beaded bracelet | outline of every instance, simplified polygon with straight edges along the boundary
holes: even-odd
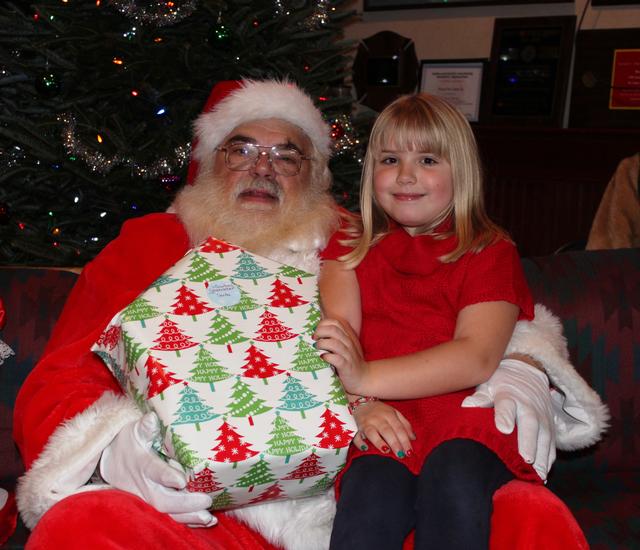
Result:
[[[375,397],[371,396],[360,396],[353,401],[348,404],[348,409],[351,414],[353,414],[356,408],[363,404],[374,401],[379,400]]]

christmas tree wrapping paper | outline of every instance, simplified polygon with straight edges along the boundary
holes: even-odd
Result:
[[[320,316],[316,276],[248,252],[211,237],[189,252],[112,320],[92,348],[143,411],[155,410],[162,424],[158,451],[181,464],[190,476],[189,490],[211,493],[215,509],[227,509],[274,499],[306,497],[328,488],[344,464],[349,444],[356,430],[343,389],[332,368],[320,356],[311,337]]]

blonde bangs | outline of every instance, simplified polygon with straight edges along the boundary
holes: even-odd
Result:
[[[390,105],[379,117],[374,126],[368,146],[376,158],[383,150],[402,150],[427,151],[444,158],[449,162],[447,131],[441,119],[428,104],[416,96],[408,96]]]

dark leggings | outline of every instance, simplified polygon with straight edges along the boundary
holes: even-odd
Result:
[[[415,528],[415,550],[453,549],[478,550],[488,548],[493,493],[514,476],[493,452],[481,444],[471,440],[455,439],[443,443],[433,450],[425,462],[419,475],[415,476],[400,462],[388,457],[372,455],[356,458],[341,480],[341,492],[331,538],[330,550],[400,550],[407,535]]]

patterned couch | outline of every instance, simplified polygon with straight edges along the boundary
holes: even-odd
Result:
[[[578,519],[593,550],[640,548],[640,431],[633,429],[640,420],[640,248],[591,252],[572,252],[523,260],[525,271],[536,300],[545,304],[562,319],[573,363],[583,376],[601,395],[608,404],[612,415],[611,427],[603,440],[593,448],[560,456],[550,477],[549,487],[562,497]],[[6,325],[0,336],[15,352],[0,367],[0,486],[11,491],[22,470],[20,459],[11,439],[12,408],[17,390],[42,351],[52,327],[76,278],[74,273],[45,269],[22,269],[0,268],[0,295],[6,306]],[[17,530],[2,548],[22,548],[29,534],[19,520]]]

